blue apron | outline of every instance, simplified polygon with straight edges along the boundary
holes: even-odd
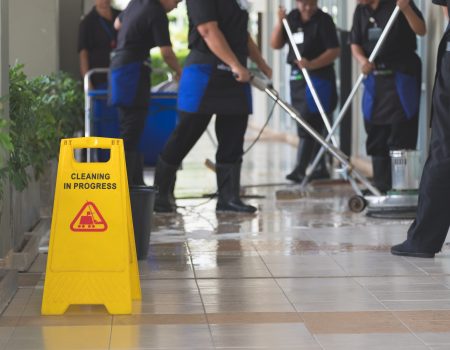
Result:
[[[302,100],[303,98],[306,102],[306,111],[302,110],[299,112],[314,114],[319,113],[319,109],[314,100],[310,87],[308,86],[300,69],[292,68],[290,80],[291,82],[291,95],[292,99]],[[310,78],[315,90],[324,109],[327,114],[332,112],[335,107],[335,103],[333,103],[333,93],[334,87],[333,83],[329,80],[310,74]]]
[[[110,105],[117,107],[131,107],[133,104],[138,90],[139,82],[141,75],[141,70],[142,62],[135,62],[111,69],[110,74],[110,97],[109,101]]]
[[[250,84],[237,82],[233,76],[230,68],[222,63],[208,63],[204,64],[196,63],[185,65],[179,85],[178,102],[178,110],[190,113],[215,114],[232,115],[243,114],[247,115],[252,113],[252,97]]]
[[[137,57],[135,53],[123,50],[113,52],[111,60],[109,76],[109,104],[116,107],[131,107],[144,106],[148,105],[150,94],[150,61],[141,57]]]
[[[420,79],[416,76],[411,75],[399,72],[393,72],[393,77],[396,90],[399,99],[406,119],[412,119],[418,115],[420,106]],[[375,108],[377,83],[381,82],[373,72],[364,79],[364,91],[362,101],[363,116],[366,121],[372,121],[374,116],[373,115],[374,108]]]

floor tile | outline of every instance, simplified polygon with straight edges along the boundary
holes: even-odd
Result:
[[[363,349],[376,350],[393,350],[397,349],[406,350],[424,350],[429,348],[419,340],[419,339],[412,334],[374,333],[376,334],[324,334],[316,335],[316,339],[325,350],[331,350],[335,349],[342,350],[346,349],[351,350]]]
[[[213,347],[209,330],[207,325],[147,325],[117,325],[113,327],[112,332],[110,349],[122,349],[126,350],[139,349],[153,349],[157,348],[166,349],[194,349],[197,345],[199,349]]]
[[[426,332],[421,333],[419,332],[415,333],[417,337],[423,341],[426,345],[433,346],[447,346],[447,348],[450,348],[450,332],[436,332],[436,331],[432,333]]]
[[[271,324],[249,325],[211,325],[211,330],[215,344],[218,348],[225,347],[252,347],[256,348],[261,347],[273,348],[273,349],[290,346],[300,349],[308,349],[316,347],[318,344],[304,326],[303,324],[296,323],[294,324]]]
[[[0,318],[0,349],[110,349],[207,350],[218,349],[315,350],[390,349],[410,350],[433,349],[450,349],[450,244],[444,245],[444,252],[429,260],[396,257],[389,253],[390,246],[404,240],[411,219],[382,220],[350,212],[347,203],[353,191],[347,183],[340,181],[312,182],[302,194],[296,186],[287,183],[284,178],[295,162],[295,148],[272,140],[266,135],[246,156],[242,165],[242,193],[245,200],[259,207],[259,213],[252,215],[215,213],[216,199],[201,197],[216,190],[215,174],[202,165],[205,159],[214,157],[214,148],[205,134],[183,163],[183,170],[178,172],[175,194],[179,197],[198,196],[176,200],[179,207],[176,214],[154,215],[148,258],[139,262],[142,300],[133,302],[132,315],[111,316],[103,306],[71,306],[65,316],[43,317],[40,313],[47,254],[40,254],[29,271],[19,277],[20,288]],[[146,170],[146,181],[153,182],[152,169]],[[250,128],[246,140],[256,137],[256,131]],[[292,196],[289,200],[279,200],[283,193]]]
[[[305,323],[306,327],[314,334],[334,334],[373,333],[409,333],[409,331],[392,313],[384,311],[374,312],[370,311],[368,312],[301,312],[300,314]]]
[[[111,326],[46,326],[44,327],[17,327],[12,334],[8,343],[6,349],[21,349],[25,350],[46,349],[108,349],[111,332]]]

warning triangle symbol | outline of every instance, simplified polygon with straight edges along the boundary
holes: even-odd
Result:
[[[106,222],[100,212],[96,206],[93,202],[87,201],[83,206],[73,220],[70,225],[70,229],[75,232],[102,232],[107,230],[108,226]]]

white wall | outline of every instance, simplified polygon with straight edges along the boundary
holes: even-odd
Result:
[[[95,0],[84,0],[84,13],[88,13],[91,10],[95,3]]]
[[[10,48],[10,64],[14,64],[17,60],[25,65],[25,71],[29,76],[33,76],[55,72],[59,69],[58,18],[58,0],[9,0]]]

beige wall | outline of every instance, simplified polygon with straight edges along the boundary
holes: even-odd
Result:
[[[25,65],[25,72],[30,76],[34,76],[54,72],[59,69],[59,61],[58,52],[59,48],[58,37],[58,0],[9,0],[9,25],[10,31],[9,35],[10,43],[10,64],[14,64],[17,60]]]
[[[8,60],[8,0],[0,0],[0,96],[4,96],[8,93],[9,87]],[[8,252],[12,249],[13,241],[11,226],[11,201],[9,180],[3,184],[3,195],[0,201],[0,259],[4,258]],[[9,119],[8,108],[4,106],[5,108],[2,113],[1,118]],[[2,161],[6,158],[7,154],[0,154]]]
[[[59,65],[60,69],[71,74],[73,77],[81,79],[79,71],[79,61],[77,49],[79,25],[82,14],[84,10],[84,0],[59,0],[59,28],[60,32],[59,41]]]

